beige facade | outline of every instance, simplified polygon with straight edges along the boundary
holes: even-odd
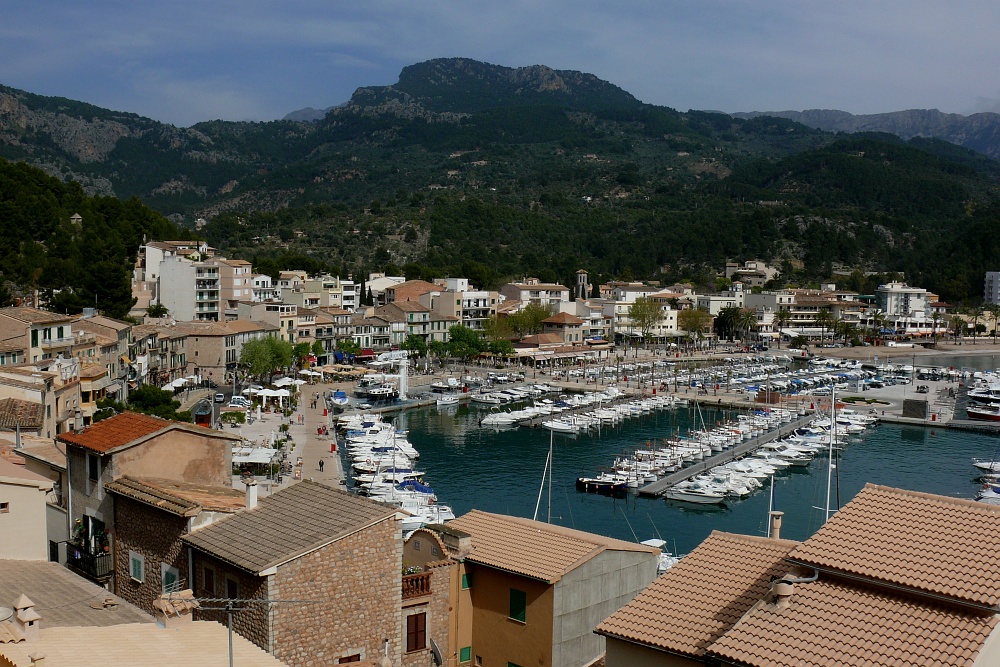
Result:
[[[48,556],[48,538],[46,526],[47,497],[53,487],[53,481],[0,457],[0,559],[27,560],[46,560]]]

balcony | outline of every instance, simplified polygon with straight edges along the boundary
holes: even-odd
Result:
[[[406,600],[431,594],[431,574],[428,572],[406,575],[402,576],[402,600]]]
[[[113,559],[110,553],[89,554],[79,547],[72,544],[67,544],[67,566],[92,580],[100,582],[107,581],[111,577],[113,569]]]
[[[41,342],[41,348],[44,349],[63,347],[74,344],[76,341],[74,337],[68,336],[69,337],[64,337],[44,339]]]

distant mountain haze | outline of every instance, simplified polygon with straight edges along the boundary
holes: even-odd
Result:
[[[878,114],[856,115],[843,111],[814,109],[802,111],[789,111],[732,113],[733,117],[745,119],[766,116],[785,118],[823,131],[852,133],[863,132],[885,132],[907,139],[915,137],[928,137],[940,139],[965,147],[996,159],[1000,157],[1000,114],[988,112],[978,113],[967,116],[945,113],[932,109],[916,109]]]

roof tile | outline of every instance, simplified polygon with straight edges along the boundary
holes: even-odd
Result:
[[[144,414],[132,412],[125,412],[96,423],[79,433],[65,433],[58,436],[59,441],[78,446],[100,453],[104,453],[165,429],[175,422]]]
[[[868,484],[851,502],[842,509],[812,537],[789,554],[790,559],[817,567],[871,579],[877,581],[993,607],[1000,605],[1000,568],[995,567],[995,559],[1000,540],[1000,507],[958,499]]]
[[[903,667],[934,664],[943,667],[963,667],[971,665],[999,619],[991,613],[978,613],[877,588],[824,578],[812,583],[796,584],[788,606],[781,608],[768,601],[757,605],[710,647],[708,652],[742,664],[764,667],[818,667],[828,665]]]
[[[449,522],[448,526],[465,532],[472,536],[472,551],[466,556],[467,560],[537,579],[553,584],[579,564],[605,550],[658,552],[650,547],[531,520],[474,510]]]
[[[705,541],[625,606],[600,624],[596,631],[600,634],[616,637],[687,655],[702,656],[708,647],[728,630],[769,589],[771,578],[784,575],[790,568],[783,558],[799,543],[786,540],[775,540],[714,531]]]

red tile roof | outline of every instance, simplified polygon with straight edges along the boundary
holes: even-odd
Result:
[[[706,540],[648,587],[628,604],[597,626],[596,633],[689,656],[700,656],[769,590],[771,578],[783,576],[790,569],[784,558],[798,543],[793,541],[768,539],[714,531]]]
[[[100,453],[104,453],[168,428],[174,422],[156,417],[133,412],[126,412],[103,420],[89,427],[80,433],[65,433],[58,436],[59,441],[78,446]]]
[[[995,614],[970,612],[957,607],[822,576],[818,582],[797,584],[785,607],[767,601],[759,603],[710,648],[710,653],[741,664],[763,667],[818,667],[830,665],[850,665],[854,667],[909,667],[920,665],[967,667],[973,664],[999,619]]]
[[[790,559],[817,567],[959,600],[992,607],[1000,607],[1000,571],[995,562],[1000,541],[1000,506],[868,484],[851,502],[842,509],[812,537],[789,554]]]
[[[585,321],[568,313],[560,312],[543,320],[543,324],[564,325],[579,325],[584,323]]]

